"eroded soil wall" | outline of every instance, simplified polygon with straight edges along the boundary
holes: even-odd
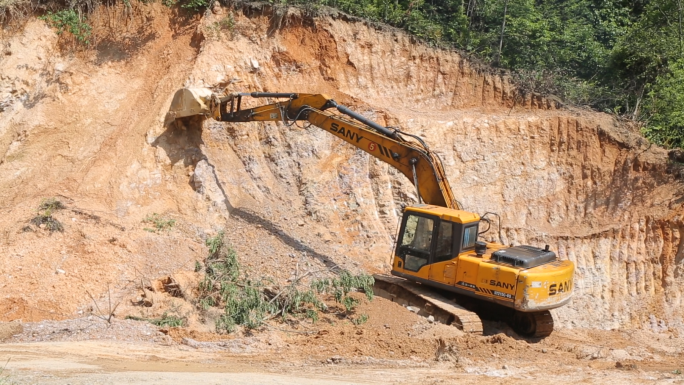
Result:
[[[652,146],[632,127],[604,114],[564,108],[544,98],[519,95],[509,80],[470,63],[457,53],[428,47],[393,29],[378,29],[346,17],[320,15],[314,19],[295,11],[274,13],[268,8],[216,9],[201,20],[179,16],[162,5],[136,5],[133,10],[102,8],[93,16],[96,45],[74,55],[42,21],[30,21],[21,31],[5,35],[5,54],[0,59],[0,98],[9,101],[0,115],[0,238],[7,257],[0,261],[1,318],[59,318],[87,310],[90,292],[104,295],[107,282],[124,298],[137,279],[193,269],[193,262],[204,258],[203,238],[225,227],[236,248],[249,267],[287,280],[296,268],[337,263],[344,267],[386,271],[402,203],[415,199],[413,186],[403,176],[318,128],[265,124],[225,124],[216,122],[163,126],[164,117],[174,91],[183,86],[221,87],[233,91],[325,93],[376,121],[419,135],[442,157],[451,184],[466,209],[480,213],[491,211],[501,214],[503,243],[550,245],[561,256],[577,263],[574,303],[554,313],[560,325],[608,328],[681,328],[684,263],[681,238],[682,174],[665,150]],[[43,198],[61,196],[69,208],[60,214],[66,231],[49,235],[42,229],[23,230]],[[176,218],[180,224],[170,233],[149,233],[141,221],[154,212]],[[492,230],[485,237],[495,241],[499,236]]]

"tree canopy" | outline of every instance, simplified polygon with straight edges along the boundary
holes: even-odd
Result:
[[[644,124],[644,134],[658,144],[673,147],[684,147],[684,87],[683,0],[301,0],[274,0],[291,4],[332,6],[354,15],[394,25],[433,43],[451,45],[474,55],[493,66],[507,69],[534,91],[555,95],[570,103],[621,115]]]

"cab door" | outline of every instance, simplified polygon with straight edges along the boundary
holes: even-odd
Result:
[[[396,251],[395,270],[423,279],[429,279],[430,264],[432,260],[432,251],[434,248],[435,239],[433,239],[433,235],[435,228],[439,222],[438,218],[427,214],[409,213],[405,213],[402,225],[401,233],[401,237],[398,241],[398,246]]]
[[[429,280],[449,285],[454,285],[457,267],[457,261],[455,258],[454,231],[455,225],[451,222],[443,220],[439,222],[436,243],[430,266]]]

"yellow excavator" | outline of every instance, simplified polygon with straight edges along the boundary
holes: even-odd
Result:
[[[201,115],[222,122],[253,122],[264,121],[281,122],[290,125],[298,121],[304,121],[322,129],[396,168],[410,180],[417,190],[418,204],[405,207],[392,260],[392,276],[376,275],[376,290],[397,301],[418,306],[421,312],[432,314],[437,320],[448,324],[452,323],[469,332],[482,333],[481,321],[471,309],[479,303],[494,303],[495,312],[508,314],[505,319],[518,334],[531,337],[545,337],[553,331],[553,318],[548,310],[568,304],[573,292],[574,263],[567,260],[560,260],[547,244],[544,248],[523,245],[511,246],[477,240],[478,236],[489,230],[494,219],[486,218],[497,214],[489,213],[482,216],[463,210],[454,196],[439,158],[420,137],[378,124],[340,104],[324,94],[270,93],[261,92],[218,94],[203,88],[183,88],[174,95],[167,120]],[[243,98],[270,98],[283,100],[253,108],[242,109]],[[480,229],[484,222],[488,228]]]

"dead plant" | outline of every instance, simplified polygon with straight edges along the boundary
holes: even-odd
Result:
[[[119,305],[120,305],[121,301],[115,303],[113,307],[112,305],[111,292],[109,284],[107,286],[107,294],[108,292],[107,301],[108,306],[106,313],[101,310],[97,302],[93,296],[90,292],[86,290],[86,292],[89,296],[93,302],[96,309],[98,313],[93,315],[105,321],[110,324],[112,320],[115,316],[115,312]]]

